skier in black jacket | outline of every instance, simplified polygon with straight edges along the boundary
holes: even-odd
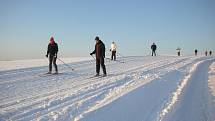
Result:
[[[89,54],[91,55],[96,54],[96,76],[99,76],[100,68],[100,64],[103,70],[103,76],[104,76],[108,75],[106,73],[106,68],[104,63],[105,53],[105,46],[103,42],[98,38],[100,37],[96,37],[95,39],[96,41],[95,50],[91,53]]]
[[[197,56],[198,51],[199,50],[195,49],[195,56]]]
[[[156,52],[155,52],[157,48],[157,47],[154,42],[151,46],[152,51],[152,55],[153,57],[153,53],[156,57]]]
[[[53,37],[50,38],[50,44],[49,42],[46,56],[48,58],[49,56],[49,72],[46,74],[51,74],[52,72],[52,62],[54,64],[55,70],[55,74],[58,74],[58,70],[56,62],[57,58],[58,48],[57,42],[56,44]]]
[[[210,56],[212,55],[212,51],[209,52]]]
[[[208,52],[206,49],[205,54],[206,57],[208,53]]]

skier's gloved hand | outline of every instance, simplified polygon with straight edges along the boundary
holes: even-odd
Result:
[[[48,54],[46,56],[48,59]]]
[[[93,55],[93,53],[90,53],[90,55]]]
[[[111,49],[110,50],[111,52]]]

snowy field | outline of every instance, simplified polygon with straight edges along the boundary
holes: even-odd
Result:
[[[210,91],[212,92],[213,96],[215,96],[215,62],[213,62],[210,67],[209,74],[209,78],[208,82],[209,82]],[[214,101],[215,103],[215,100]]]
[[[46,66],[48,62],[48,59],[36,59],[32,60],[19,60],[13,61],[15,60],[7,61],[0,61],[0,71],[2,71],[16,69],[28,68],[33,67]],[[78,58],[63,58],[62,60],[66,63],[78,62],[80,61],[89,60],[92,58],[86,57],[80,57]],[[57,61],[58,64],[62,64],[62,62]]]
[[[95,74],[95,61],[89,58],[64,59],[71,67],[75,69],[74,71],[66,66],[59,62],[59,75],[43,75],[48,71],[47,60],[33,60],[11,61],[0,61],[0,121],[28,121],[32,120],[49,121],[55,120],[60,121],[215,121],[215,73],[215,57],[206,57],[184,56],[180,57],[163,55],[155,57],[147,56],[132,56],[121,58],[115,61],[106,60],[106,65],[108,77],[93,77]]]

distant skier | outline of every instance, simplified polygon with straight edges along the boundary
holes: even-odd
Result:
[[[181,54],[181,48],[177,47],[179,48],[176,49],[177,51],[178,56],[182,55]]]
[[[212,51],[209,52],[210,56],[212,55]]]
[[[98,36],[94,39],[96,40],[95,49],[92,53],[89,54],[91,55],[96,54],[96,75],[94,76],[99,76],[100,70],[100,64],[103,70],[103,76],[104,78],[107,74],[106,73],[106,68],[104,63],[105,53],[105,47],[104,43],[100,40]]]
[[[117,46],[115,42],[112,42],[111,45],[110,51],[112,52],[111,59],[112,60],[116,60],[116,52]]]
[[[153,55],[156,56],[156,52],[155,52],[157,48],[157,46],[155,44],[154,42],[151,46],[152,52],[152,57]]]
[[[208,53],[208,52],[206,49],[205,54],[206,57]]]
[[[55,42],[53,37],[50,38],[50,44],[49,42],[46,56],[48,58],[49,56],[49,72],[46,74],[51,74],[52,72],[52,62],[54,65],[55,69],[55,73],[53,74],[58,74],[58,70],[56,62],[57,59],[58,47],[57,43]]]
[[[198,51],[199,50],[195,49],[195,56],[197,56]]]

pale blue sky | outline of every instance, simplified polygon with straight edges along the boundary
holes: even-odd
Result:
[[[124,55],[148,55],[150,52],[150,45],[154,42],[158,45],[158,54],[175,54],[178,46],[182,47],[182,54],[192,54],[196,48],[203,52],[207,49],[215,51],[215,0],[0,0],[0,60],[43,58],[45,57],[48,42],[50,37],[53,36],[58,43],[60,51],[59,53],[59,57],[68,56],[72,57],[77,56],[88,56],[89,54],[94,48],[95,43],[94,38],[98,35],[103,40],[106,45],[107,50],[107,54],[109,54],[108,48],[113,40],[118,44],[119,52]]]

